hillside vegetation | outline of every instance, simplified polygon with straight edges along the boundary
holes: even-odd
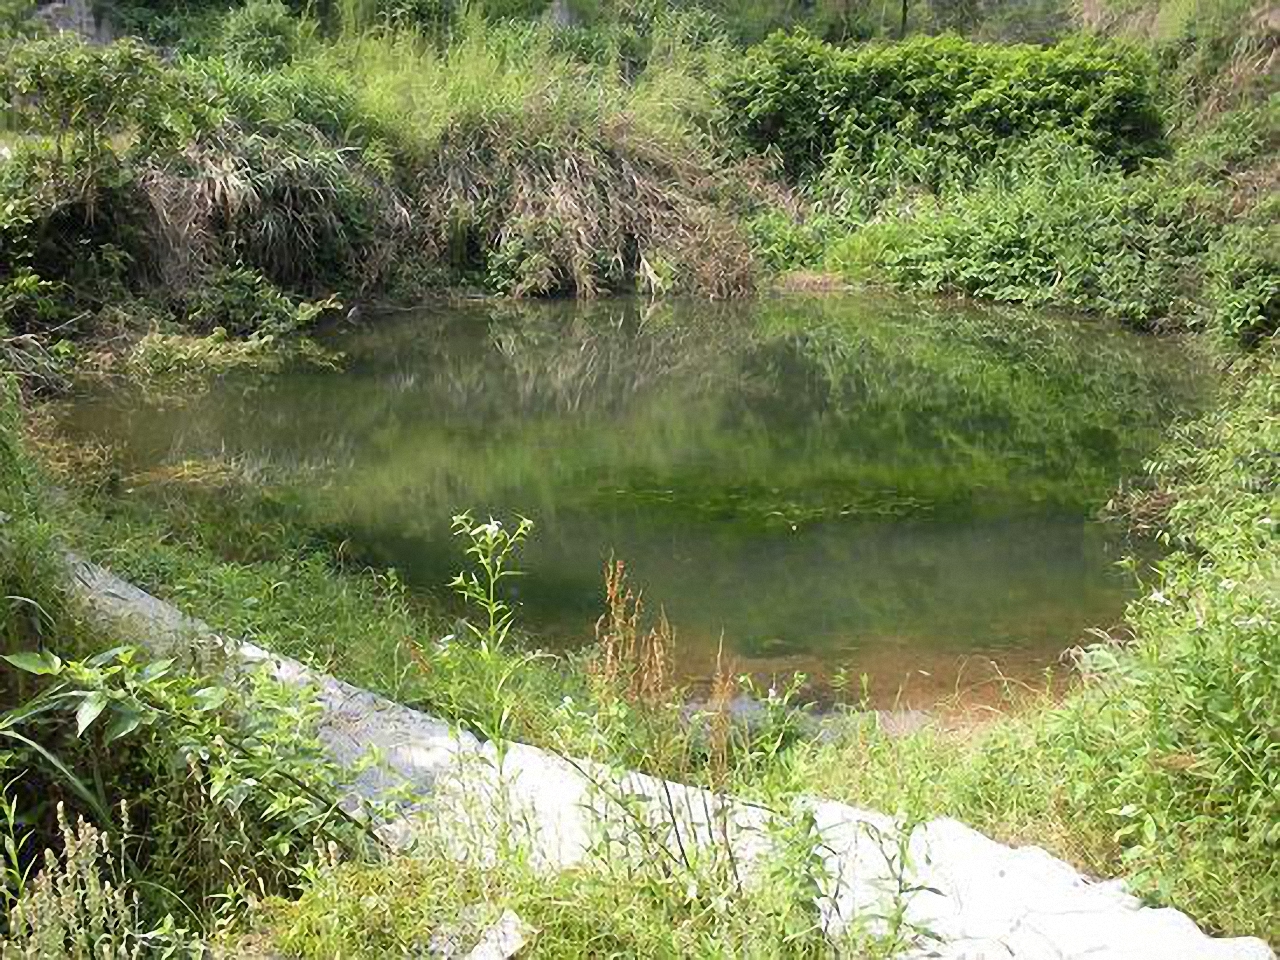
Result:
[[[1274,156],[1277,102],[1263,80],[1275,36],[1256,24],[1227,52],[1218,38],[1191,44],[1199,74],[1169,78],[1158,65],[1191,42],[1181,37],[1151,51],[1127,41],[1069,38],[1049,48],[930,37],[840,48],[802,34],[779,34],[740,54],[727,24],[703,8],[652,9],[643,19],[643,49],[625,53],[614,35],[626,17],[603,18],[595,48],[576,29],[455,11],[443,20],[352,2],[311,21],[270,0],[222,12],[214,6],[186,8],[176,56],[127,38],[99,48],[66,36],[10,39],[0,76],[10,157],[0,168],[0,320],[15,334],[104,335],[151,326],[203,335],[219,325],[240,338],[287,333],[354,299],[415,298],[434,290],[474,288],[520,296],[632,292],[741,296],[785,270],[828,270],[855,282],[887,282],[996,299],[1083,307],[1139,324],[1211,325],[1249,341],[1275,328]],[[130,11],[153,36],[171,21]]]

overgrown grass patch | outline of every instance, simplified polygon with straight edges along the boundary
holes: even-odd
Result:
[[[1095,161],[1073,149],[1057,145],[1034,151],[1010,170],[991,170],[970,189],[955,189],[935,198],[921,198],[858,229],[847,239],[833,242],[827,255],[830,266],[850,276],[880,275],[905,285],[936,291],[953,291],[992,300],[1068,306],[1097,312],[1138,325],[1151,325],[1197,293],[1199,263],[1218,228],[1203,186],[1176,184],[1154,173],[1136,177],[1098,168]]]
[[[594,861],[553,875],[537,871],[514,854],[492,868],[430,852],[424,856],[399,859],[372,867],[337,866],[317,876],[297,903],[275,903],[258,921],[259,931],[250,940],[307,960],[333,957],[376,958],[420,950],[443,934],[469,949],[508,909],[519,917],[531,956],[566,959],[590,956],[627,956],[661,958],[716,956],[804,958],[849,955],[872,960],[896,956],[902,944],[889,937],[860,932],[829,941],[823,936],[807,889],[785,890],[785,883],[762,881],[753,890],[724,890],[725,877],[661,876],[647,869],[630,874],[620,866]]]
[[[260,330],[231,303],[212,303],[231,277],[259,277],[261,312],[270,318],[272,298],[416,295],[429,288],[468,286],[523,296],[677,290],[721,297],[746,292],[755,284],[753,253],[734,211],[742,192],[703,128],[713,108],[705,71],[716,68],[715,44],[692,48],[677,28],[658,44],[640,77],[624,77],[610,65],[586,63],[558,50],[548,28],[463,17],[445,40],[406,27],[353,23],[327,35],[278,4],[256,4],[230,14],[217,45],[168,62],[135,40],[97,48],[66,37],[7,42],[0,87],[14,129],[40,134],[0,171],[0,229],[13,235],[0,254],[4,290],[26,273],[49,285],[45,299],[91,334],[102,305],[129,296],[147,296],[181,327],[219,325],[245,337]],[[64,318],[7,295],[0,297],[0,322],[46,332]]]

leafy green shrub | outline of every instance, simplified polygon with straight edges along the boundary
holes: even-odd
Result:
[[[65,315],[64,305],[60,296],[61,289],[58,284],[45,280],[29,269],[19,269],[10,276],[0,280],[0,336],[14,331],[24,333],[39,329],[48,328]]]
[[[1280,329],[1280,227],[1272,226],[1243,226],[1229,231],[1209,252],[1206,265],[1208,302],[1212,311],[1212,325],[1221,333],[1247,346],[1254,346]]]
[[[0,166],[0,232],[7,242],[0,249],[0,282],[38,262],[40,279],[57,284],[56,292],[47,286],[33,303],[29,277],[26,290],[11,288],[11,317],[20,307],[23,316],[10,321],[19,332],[39,332],[72,317],[88,318],[97,309],[150,282],[160,254],[157,221],[167,215],[168,202],[153,204],[139,166],[175,162],[190,139],[213,124],[213,114],[196,78],[160,61],[153,52],[132,40],[95,47],[67,35],[15,45],[0,62],[0,90],[13,106],[12,114],[20,130],[44,136],[25,138],[15,156]]]
[[[367,840],[364,829],[337,808],[336,790],[344,775],[328,761],[313,733],[318,707],[292,689],[257,673],[220,680],[178,670],[173,660],[151,660],[130,647],[114,647],[81,660],[65,661],[49,650],[7,655],[8,665],[38,684],[35,695],[0,718],[0,734],[28,772],[5,792],[48,837],[58,827],[52,802],[60,799],[104,828],[112,827],[123,800],[137,831],[123,827],[128,858],[142,874],[168,889],[161,899],[145,891],[153,911],[170,911],[175,895],[210,912],[211,898],[235,889],[286,892],[296,883],[298,866],[312,856],[317,842],[333,842],[355,851]]]
[[[46,149],[23,150],[0,169],[0,240],[0,283],[12,280],[9,324],[19,333],[40,333],[123,295],[131,284],[142,280],[150,265],[153,252],[148,227],[152,212],[125,164],[109,149],[92,160],[78,153],[60,162],[56,154]]]
[[[33,17],[35,9],[35,0],[0,0],[0,41],[16,37],[26,36],[38,32],[39,24]]]
[[[1134,49],[1091,43],[1071,43],[1048,48],[980,44],[953,37],[917,38],[901,43],[837,48],[804,35],[775,34],[745,56],[722,84],[725,125],[749,149],[777,151],[791,175],[811,174],[837,152],[854,169],[875,166],[875,160],[905,146],[979,165],[993,159],[1011,139],[1023,139],[1044,131],[1057,131],[1103,155],[1127,165],[1164,151],[1163,135],[1148,63]],[[925,171],[924,182],[937,182],[933,171]]]
[[[1087,308],[1143,326],[1166,316],[1174,304],[1195,294],[1199,261],[1217,228],[1201,187],[1176,183],[1156,169],[1135,177],[1097,167],[1089,154],[1069,145],[1040,144],[1016,163],[984,174],[972,189],[920,200],[834,244],[828,258],[834,267],[850,273],[878,272],[892,280],[934,291],[960,292],[989,299]]]
[[[235,9],[225,19],[222,27],[221,46],[231,60],[243,66],[261,69],[277,68],[289,64],[298,52],[301,40],[300,23],[280,0],[251,0],[243,6]]]
[[[207,119],[204,100],[182,72],[168,67],[147,47],[129,39],[102,46],[89,44],[66,33],[54,37],[13,44],[0,60],[0,96],[24,129],[55,137],[60,149],[65,145],[82,154],[91,165],[102,154],[110,151],[109,139],[128,130],[139,153],[176,152]]]
[[[189,324],[195,329],[206,333],[221,328],[239,336],[264,335],[279,336],[308,330],[325,311],[339,308],[340,304],[334,299],[318,302],[301,301],[291,298],[259,273],[245,266],[218,269],[209,280],[198,289],[188,315]]]
[[[749,219],[746,224],[756,256],[764,266],[776,272],[814,267],[822,261],[825,247],[824,224],[819,220],[798,221],[783,210],[766,210]]]
[[[61,314],[54,284],[41,278],[32,268],[35,251],[35,237],[38,213],[34,197],[21,193],[10,195],[0,189],[0,331],[24,332],[46,326]]]

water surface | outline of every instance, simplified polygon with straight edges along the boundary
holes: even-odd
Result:
[[[623,560],[652,607],[663,606],[678,632],[680,670],[694,680],[712,669],[720,646],[742,669],[764,674],[801,669],[823,680],[869,673],[875,697],[919,703],[990,674],[989,660],[1016,678],[1034,674],[1095,627],[1115,624],[1133,587],[1114,562],[1142,548],[1092,519],[1119,479],[1136,472],[1172,417],[1196,402],[1196,376],[1175,345],[1068,318],[884,297],[831,296],[728,305],[636,303],[436,306],[377,317],[329,336],[348,357],[343,371],[300,370],[266,378],[227,378],[182,405],[155,405],[125,390],[89,398],[72,413],[70,428],[119,442],[135,469],[200,457],[235,455],[281,468],[308,468],[313,506],[348,531],[361,554],[397,566],[412,584],[438,589],[460,562],[448,525],[455,512],[531,517],[537,525],[518,590],[521,620],[551,644],[585,644],[601,611],[601,567],[611,555]]]

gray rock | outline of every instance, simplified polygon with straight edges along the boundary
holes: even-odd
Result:
[[[487,929],[477,944],[468,955],[468,960],[506,960],[517,955],[526,944],[535,931],[516,914],[509,909],[504,911],[497,923]]]
[[[108,44],[114,40],[116,32],[109,18],[97,12],[90,0],[57,0],[38,4],[34,15],[52,31],[75,33],[96,44]]]

